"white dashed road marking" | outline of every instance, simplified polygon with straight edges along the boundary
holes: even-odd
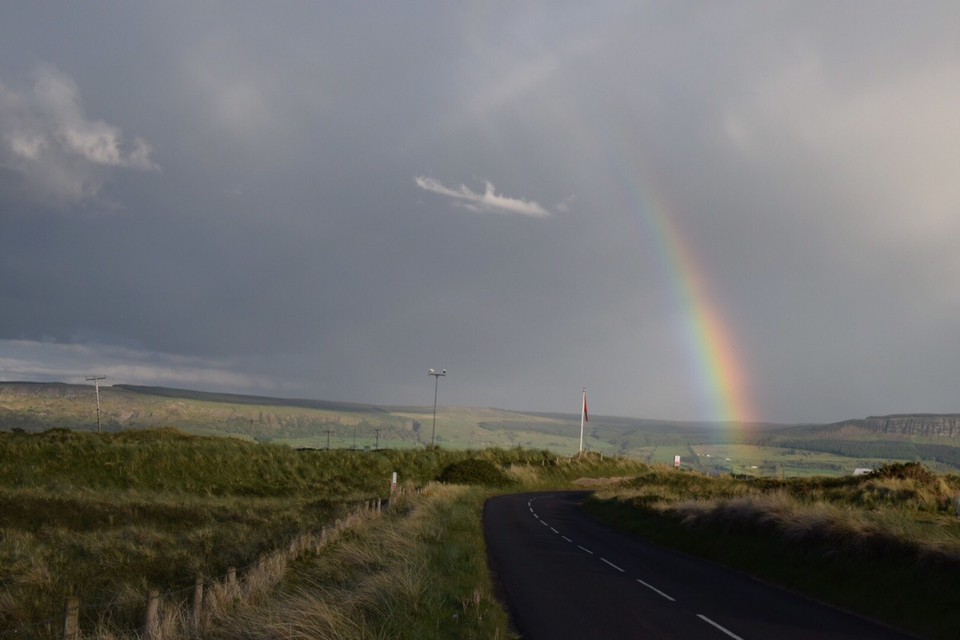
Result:
[[[625,570],[615,564],[611,562],[605,558],[601,557],[600,559],[605,563],[610,566],[622,573],[626,571]]]
[[[697,614],[697,617],[735,640],[744,640],[742,638],[731,631],[702,614]],[[552,532],[559,535],[568,543],[573,543],[573,540],[563,535],[556,529],[540,518],[538,514],[532,508],[532,500],[527,503],[531,513],[544,526],[549,527]],[[677,602],[674,598],[652,585],[636,577],[636,581],[640,584],[671,602]],[[604,557],[599,557],[603,562],[613,568],[622,573],[626,572],[625,570]],[[593,551],[583,546],[578,544],[578,548],[588,554],[595,555]]]
[[[730,637],[736,640],[744,640],[739,636],[737,635],[705,616],[701,614],[697,614],[697,617],[708,623],[724,633]]]
[[[675,602],[675,599],[652,585],[638,578],[637,582],[672,602]]]

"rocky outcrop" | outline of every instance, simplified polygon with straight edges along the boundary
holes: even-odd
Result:
[[[960,414],[908,414],[904,415],[872,416],[862,421],[851,421],[860,423],[863,428],[871,432],[892,435],[897,435],[952,438],[960,439]]]

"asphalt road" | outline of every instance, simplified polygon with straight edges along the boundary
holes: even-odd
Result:
[[[490,561],[515,625],[526,640],[634,639],[638,638],[739,640],[815,640],[819,639],[902,640],[914,637],[763,583],[745,575],[693,557],[652,545],[640,538],[611,529],[591,518],[579,508],[585,491],[505,495],[489,500],[484,511],[484,527]]]

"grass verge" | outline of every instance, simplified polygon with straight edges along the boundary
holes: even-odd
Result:
[[[244,640],[303,640],[321,637],[346,640],[409,639],[505,639],[510,637],[508,617],[493,597],[479,521],[488,490],[461,486],[428,485],[423,494],[394,505],[379,518],[367,521],[361,528],[343,533],[337,542],[291,566],[285,584],[269,601],[254,607],[243,607],[205,637]]]
[[[758,577],[929,638],[955,638],[960,624],[960,594],[956,587],[960,561],[960,521],[948,510],[950,496],[960,488],[956,480],[927,474],[916,477],[827,478],[760,482],[708,477],[664,469],[654,469],[619,489],[599,492],[587,504],[588,509],[603,520],[666,546],[676,548],[744,571]]]

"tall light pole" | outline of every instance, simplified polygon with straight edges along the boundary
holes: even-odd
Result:
[[[447,370],[443,368],[442,372],[438,372],[434,369],[430,368],[427,375],[435,377],[435,395],[433,411],[433,424],[431,440],[431,448],[434,448],[435,436],[436,417],[437,399],[439,377],[446,376]]]
[[[106,379],[106,376],[94,376],[86,377],[86,381],[94,381],[95,383],[96,396],[97,406],[97,418],[98,432],[101,432],[101,414],[100,409],[99,386],[100,381]]]

